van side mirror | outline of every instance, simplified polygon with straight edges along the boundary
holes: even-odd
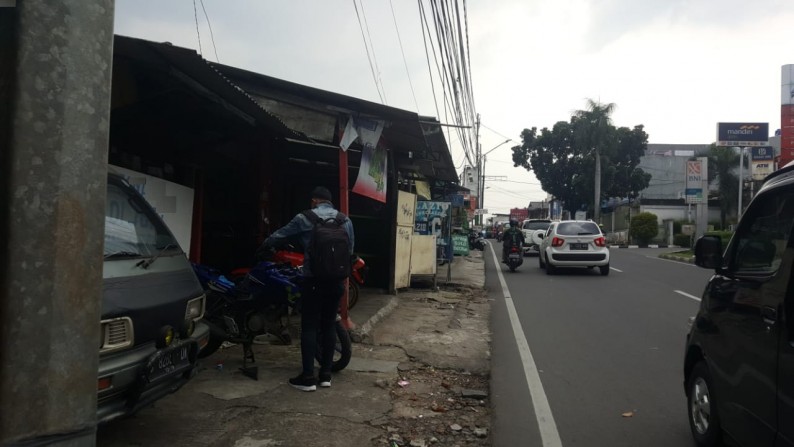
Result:
[[[718,269],[722,267],[723,260],[722,257],[722,245],[720,237],[707,235],[698,239],[695,245],[695,264],[703,268]]]

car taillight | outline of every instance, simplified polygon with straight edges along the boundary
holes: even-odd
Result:
[[[554,247],[559,247],[563,245],[565,240],[557,237],[553,237],[551,245]]]
[[[599,247],[604,247],[605,245],[605,238],[603,237],[599,237],[594,240],[595,245]]]

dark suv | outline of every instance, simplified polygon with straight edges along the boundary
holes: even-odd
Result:
[[[741,218],[736,231],[724,252],[719,237],[704,236],[696,243],[695,256],[697,265],[715,270],[704,291],[699,311],[688,334],[684,366],[684,378],[691,431],[698,445],[705,446],[718,445],[724,436],[740,446],[794,446],[794,315],[794,285],[790,280],[794,263],[794,239],[791,234],[794,221],[794,166],[787,166],[769,176]]]

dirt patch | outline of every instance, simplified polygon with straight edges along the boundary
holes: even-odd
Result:
[[[428,446],[432,445],[455,446],[490,446],[490,402],[488,394],[489,386],[488,377],[451,370],[440,370],[430,366],[416,365],[416,367],[401,371],[397,383],[379,383],[380,387],[389,388],[394,410],[387,416],[373,423],[385,429],[386,433],[373,440],[373,446]]]
[[[490,307],[483,289],[464,287],[450,287],[434,292],[411,292],[400,296],[400,304],[390,317],[381,323],[372,337],[373,343],[402,348],[409,360],[399,363],[397,379],[380,381],[375,385],[389,391],[392,401],[392,410],[386,415],[371,422],[385,431],[371,442],[373,446],[491,446],[490,440],[489,357],[490,332],[488,326]]]

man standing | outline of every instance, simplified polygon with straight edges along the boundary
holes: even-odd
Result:
[[[319,348],[321,362],[319,374],[319,386],[331,387],[331,368],[336,338],[335,325],[340,300],[344,292],[345,280],[349,274],[350,260],[354,246],[354,230],[349,218],[334,208],[330,191],[324,187],[316,187],[311,194],[311,209],[298,214],[286,225],[273,233],[263,243],[258,252],[277,245],[285,239],[299,237],[305,252],[303,272],[305,278],[301,314],[301,343],[302,373],[288,381],[290,385],[302,391],[315,391],[318,381],[314,375],[315,354]],[[322,346],[317,346],[317,333],[321,335]]]

